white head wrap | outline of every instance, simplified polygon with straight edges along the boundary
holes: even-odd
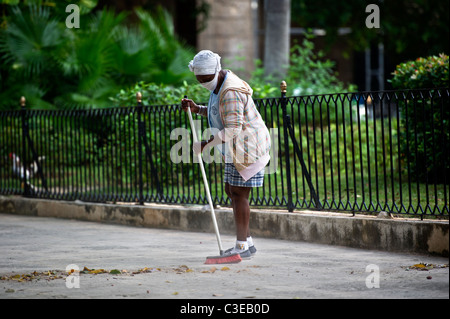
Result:
[[[215,74],[221,70],[221,62],[220,64],[221,57],[217,54],[209,50],[203,50],[195,55],[194,59],[190,61],[189,66],[190,71],[194,72],[195,75],[208,75]]]

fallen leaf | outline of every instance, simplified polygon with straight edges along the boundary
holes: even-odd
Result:
[[[433,264],[423,263],[418,263],[420,264],[416,264],[408,268],[413,269],[415,269],[419,270],[426,271],[430,270],[434,268],[434,266]]]
[[[230,268],[226,266],[225,266],[221,268],[221,271],[225,271],[230,270]]]
[[[94,270],[90,270],[89,273],[92,274],[98,274],[107,272],[103,269],[92,269]]]
[[[218,269],[216,267],[212,267],[208,270],[205,270],[201,272],[203,273],[213,273]]]
[[[92,270],[90,269],[85,266],[81,272],[80,270],[80,273],[87,274]]]
[[[178,295],[178,292],[174,292],[174,293],[171,294],[173,295]]]
[[[117,274],[121,274],[120,270],[116,269],[113,269],[108,273],[116,275]]]
[[[177,274],[182,274],[188,272],[193,272],[192,268],[191,270],[187,265],[182,265],[178,268],[175,268],[174,271],[176,271]]]

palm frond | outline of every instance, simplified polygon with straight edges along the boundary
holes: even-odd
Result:
[[[22,72],[25,77],[37,77],[41,74],[43,69],[50,67],[53,62],[50,52],[61,43],[62,31],[57,21],[51,18],[48,8],[34,6],[30,6],[28,12],[24,13],[18,6],[11,9],[12,13],[12,18],[9,22],[0,42],[0,51],[4,56],[5,62],[15,66],[16,72]]]
[[[138,81],[151,68],[155,67],[154,62],[153,46],[151,42],[147,40],[137,27],[133,27],[120,26],[116,31],[114,35],[114,56],[116,75],[115,75],[119,83],[132,83]]]
[[[194,51],[187,46],[182,44],[175,34],[174,31],[173,21],[169,13],[165,10],[160,8],[153,16],[141,9],[135,11],[140,20],[140,30],[145,36],[147,40],[153,43],[152,48],[154,54],[155,54],[153,62],[156,67],[150,71],[150,80],[157,83],[175,84],[180,83],[191,76],[187,67]]]

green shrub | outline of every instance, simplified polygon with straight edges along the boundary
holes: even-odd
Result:
[[[290,50],[290,64],[287,70],[286,79],[276,79],[266,76],[260,60],[256,61],[255,69],[249,82],[253,89],[255,98],[279,97],[279,85],[282,80],[287,81],[287,95],[312,95],[338,93],[355,91],[358,88],[352,84],[347,85],[338,79],[338,75],[334,69],[335,65],[333,61],[324,58],[324,52],[320,50],[316,52],[314,44],[311,40],[314,36],[307,34],[301,44],[295,43]]]
[[[292,95],[310,95],[327,94],[348,92],[352,92],[356,90],[356,85],[351,84],[347,85],[338,79],[338,73],[334,70],[335,62],[324,58],[324,51],[315,51],[314,43],[309,39],[313,38],[307,34],[301,45],[296,44],[291,48],[290,65],[287,76],[288,86],[292,86]]]
[[[432,56],[424,58],[420,57],[413,61],[408,61],[397,65],[396,69],[393,73],[393,78],[388,82],[391,82],[393,87],[397,89],[413,89],[430,88],[449,87],[449,55],[441,54],[438,56]]]
[[[183,81],[183,84],[179,86],[164,84],[147,83],[141,80],[140,82],[131,87],[125,89],[121,89],[116,95],[110,98],[114,105],[115,106],[135,106],[137,102],[136,95],[139,91],[142,95],[142,101],[143,105],[161,105],[180,104],[182,99],[185,95],[199,103],[207,104],[210,92],[206,90],[199,84],[190,84],[186,81]]]
[[[313,41],[312,43],[313,36],[307,33],[302,42],[294,44],[290,51],[290,64],[287,69],[287,73],[285,79],[276,79],[266,76],[261,61],[256,61],[256,67],[249,82],[254,90],[254,98],[280,97],[280,91],[279,87],[281,80],[285,80],[287,84],[287,96],[303,96],[327,94],[350,92],[356,91],[357,87],[353,84],[346,84],[338,79],[338,75],[334,69],[335,65],[333,61],[324,58],[324,52],[316,50]],[[319,100],[319,103],[314,103],[309,100],[305,100],[308,114],[314,114],[314,119],[315,123],[308,122],[309,125],[320,125],[320,120],[335,122],[337,114],[334,110],[334,100],[329,100],[332,112],[328,112],[324,98],[312,99],[315,101]]]
[[[447,178],[447,182],[450,175],[450,164],[445,149],[450,143],[449,125],[450,121],[450,106],[448,97],[437,93],[436,89],[428,93],[408,92],[407,96],[408,104],[400,104],[401,110],[402,127],[401,136],[401,151],[402,159],[406,162],[411,178],[422,181],[441,183]],[[394,88],[401,89],[449,88],[449,57],[443,53],[438,56],[420,57],[415,60],[399,64],[393,74],[391,82]],[[421,94],[430,94],[432,98],[426,97]]]

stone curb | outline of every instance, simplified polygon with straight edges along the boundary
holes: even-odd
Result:
[[[323,244],[344,246],[362,249],[437,255],[448,257],[449,247],[449,221],[427,220],[421,220],[410,218],[393,218],[388,215],[381,218],[375,216],[359,215],[354,216],[350,214],[340,213],[304,211],[290,213],[285,211],[252,209],[250,223],[252,235],[256,237],[260,237],[317,243]],[[12,196],[0,196],[0,213],[62,218],[154,228],[160,228],[184,231],[207,232],[214,232],[209,210],[205,210],[203,206],[188,206],[147,204],[143,205],[90,203],[78,201],[59,201],[27,198]],[[235,233],[233,214],[231,208],[217,208],[215,212],[221,234],[231,234]]]

